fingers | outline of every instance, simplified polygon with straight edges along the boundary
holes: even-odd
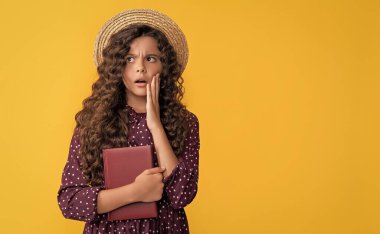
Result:
[[[146,173],[149,174],[161,173],[165,171],[166,169],[167,168],[155,167],[154,168],[146,169]]]
[[[152,103],[156,106],[157,106],[158,100],[158,96],[160,88],[159,77],[159,73],[157,73],[157,74],[153,76],[151,83],[150,81],[151,89],[150,91],[151,95]]]
[[[156,82],[156,103],[158,103],[159,94],[160,86],[160,78],[159,74],[160,76],[159,72],[156,76],[156,80],[155,78]]]
[[[156,95],[157,93],[156,98],[156,106],[158,114],[160,112],[159,109],[160,111],[159,106],[159,101],[160,85],[160,74],[157,74],[157,88]]]
[[[151,92],[150,85],[148,82],[147,87],[147,102],[148,104],[151,100]]]
[[[156,96],[156,75],[154,75],[151,82],[151,99],[153,104],[157,103],[156,102],[155,98]]]
[[[157,75],[154,75],[150,83],[147,84],[147,112],[149,108],[148,106],[149,106],[153,108],[152,111],[156,113],[158,116],[159,118],[160,112],[159,103],[159,99],[158,95],[159,95],[160,84],[159,77],[159,73],[155,74]]]

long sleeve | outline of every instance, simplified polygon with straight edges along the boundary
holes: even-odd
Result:
[[[87,184],[79,164],[79,158],[77,152],[79,149],[79,136],[75,128],[73,136],[71,140],[70,148],[67,162],[63,170],[61,184],[58,193],[58,197],[57,197],[59,206],[65,218],[89,222],[93,221],[100,220],[104,214],[97,214],[97,196],[100,190],[105,189],[105,186],[93,186],[91,187]]]
[[[200,143],[199,134],[199,122],[197,116],[191,113],[188,120],[189,124],[189,130],[185,140],[185,146],[181,156],[179,158],[177,166],[173,170],[169,176],[164,179],[165,190],[167,194],[172,207],[176,209],[183,208],[187,205],[191,203],[197,193],[198,187],[198,178],[199,156]]]

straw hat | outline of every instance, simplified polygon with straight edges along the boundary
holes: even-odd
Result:
[[[161,31],[167,38],[177,54],[178,61],[182,68],[181,73],[184,71],[188,60],[188,48],[186,39],[184,34],[174,21],[166,15],[158,11],[150,9],[129,9],[114,16],[106,22],[96,36],[94,52],[94,62],[97,67],[102,61],[102,51],[107,45],[111,35],[127,27],[132,24],[140,23],[145,24]]]

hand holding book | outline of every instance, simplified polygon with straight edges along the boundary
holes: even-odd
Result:
[[[163,192],[164,185],[163,180],[163,172],[166,170],[160,167],[157,167],[153,168],[147,169],[137,176],[134,182],[135,189],[136,193],[136,197],[138,201],[145,202],[151,202],[160,200],[162,196]]]

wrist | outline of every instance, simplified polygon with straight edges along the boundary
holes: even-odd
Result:
[[[136,183],[134,181],[133,183],[126,185],[125,186],[126,192],[127,190],[128,195],[124,197],[129,201],[125,201],[127,202],[127,204],[141,201],[139,199],[139,194],[138,192],[139,190]]]
[[[150,129],[150,132],[153,134],[151,135],[160,133],[164,132],[164,129],[162,125],[160,124],[159,126],[154,128]]]

